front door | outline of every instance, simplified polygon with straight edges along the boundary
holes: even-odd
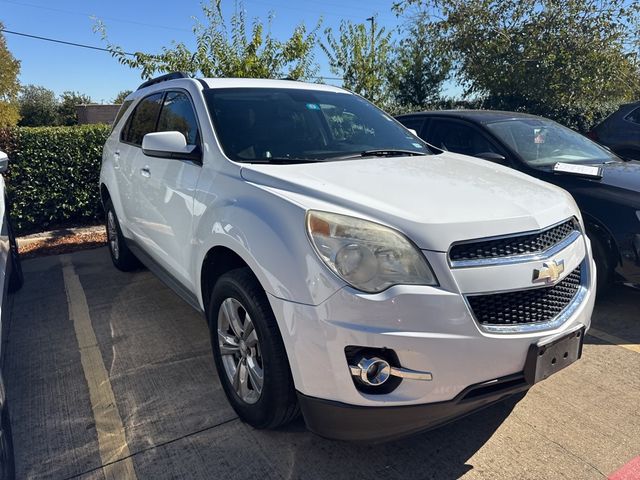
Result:
[[[141,149],[138,164],[140,172],[140,188],[137,194],[140,199],[139,223],[145,243],[144,248],[158,264],[189,289],[193,288],[193,277],[188,270],[192,238],[192,225],[194,201],[194,195],[201,169],[201,164],[189,160],[160,158],[145,155]],[[178,131],[184,135],[188,145],[200,145],[200,135],[196,116],[191,99],[186,91],[167,91],[164,97],[157,124],[156,131]]]

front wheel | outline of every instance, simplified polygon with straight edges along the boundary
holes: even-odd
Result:
[[[215,284],[207,313],[214,358],[222,386],[231,405],[242,420],[257,428],[276,428],[293,420],[299,413],[295,391],[287,357],[277,324],[265,293],[252,273],[247,267],[225,273]]]

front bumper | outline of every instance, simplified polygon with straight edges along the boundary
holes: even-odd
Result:
[[[585,295],[566,321],[547,330],[512,333],[493,333],[482,329],[473,317],[461,291],[478,291],[504,279],[474,272],[451,272],[444,253],[424,252],[440,283],[440,287],[416,286],[396,286],[378,294],[365,294],[345,286],[320,305],[313,306],[268,297],[279,324],[304,416],[310,429],[322,435],[334,438],[370,440],[391,438],[434,427],[528,388],[527,384],[512,385],[504,391],[494,391],[469,399],[468,392],[488,383],[522,376],[530,346],[582,326],[589,329],[595,297],[595,269],[587,244],[580,255],[563,254],[570,272],[582,258],[591,265]],[[348,345],[394,350],[403,368],[433,373],[432,381],[403,380],[392,392],[380,394],[363,392],[355,386],[345,354]],[[530,281],[532,265],[508,268],[512,283]],[[375,417],[374,427],[365,426]]]
[[[369,407],[357,406],[311,397],[298,393],[298,400],[308,429],[320,436],[338,440],[372,442],[384,442],[438,427],[489,406],[520,392],[526,391],[529,387],[521,373],[469,387],[449,401],[418,405],[381,407]]]

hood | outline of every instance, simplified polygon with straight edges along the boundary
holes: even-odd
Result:
[[[247,181],[278,190],[308,208],[318,208],[370,219],[402,231],[422,249],[447,251],[452,242],[540,229],[578,214],[574,201],[566,191],[511,169],[482,160],[447,152],[437,155],[415,157],[369,158],[354,160],[285,165],[244,164],[240,175]]]
[[[602,165],[603,176],[600,182],[607,185],[636,192],[640,192],[640,161],[617,161]]]

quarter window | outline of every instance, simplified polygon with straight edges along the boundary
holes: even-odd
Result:
[[[132,113],[127,125],[124,130],[122,141],[136,145],[141,145],[144,135],[155,131],[156,123],[161,107],[163,93],[157,93],[147,97],[140,102]]]
[[[159,118],[157,132],[170,131],[178,131],[184,135],[188,145],[196,145],[198,138],[198,126],[195,113],[189,98],[185,93],[179,92],[168,92],[165,98],[162,110]]]

